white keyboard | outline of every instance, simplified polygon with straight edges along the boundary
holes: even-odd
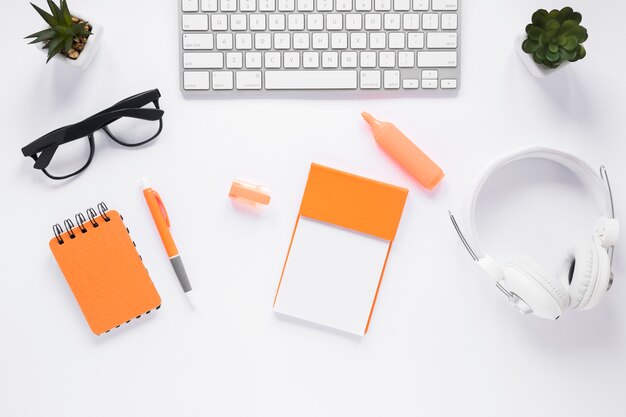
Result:
[[[297,90],[402,91],[414,94],[453,92],[459,88],[460,0],[180,0],[181,89],[188,95],[225,96],[263,96],[273,91]]]

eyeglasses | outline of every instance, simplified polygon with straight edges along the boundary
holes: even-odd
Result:
[[[163,125],[162,119],[164,112],[159,106],[159,99],[161,95],[158,89],[153,89],[125,99],[110,107],[80,122],[57,129],[43,136],[22,148],[22,152],[25,157],[30,157],[35,161],[34,168],[41,171],[51,179],[60,180],[72,177],[84,171],[90,164],[93,158],[95,149],[94,140],[94,133],[101,129],[114,141],[120,145],[127,147],[135,147],[143,145],[153,140],[161,133]],[[154,105],[154,108],[144,106]]]

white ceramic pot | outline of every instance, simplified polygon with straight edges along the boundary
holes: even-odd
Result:
[[[527,33],[523,32],[516,38],[515,43],[515,49],[518,55],[524,64],[527,70],[535,77],[539,78],[543,78],[553,74],[568,65],[571,62],[567,61],[560,64],[557,68],[553,69],[547,68],[542,65],[536,63],[533,59],[532,55],[528,54],[522,50],[522,45],[527,37]]]
[[[89,21],[88,22],[92,27],[92,34],[88,39],[83,50],[76,60],[70,59],[61,53],[57,54],[52,60],[62,61],[70,66],[81,70],[87,68],[90,64],[98,51],[102,42],[103,32],[104,34],[103,26],[93,22]],[[40,45],[39,49],[47,55],[48,50],[43,48],[43,44],[38,44]]]

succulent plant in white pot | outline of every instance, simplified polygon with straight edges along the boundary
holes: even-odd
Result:
[[[582,44],[588,39],[587,29],[581,25],[582,15],[568,6],[560,10],[554,9],[549,12],[544,9],[537,10],[532,16],[532,22],[526,26],[525,32],[516,38],[516,50],[530,73],[537,77],[544,77],[553,73],[568,64],[585,58],[586,50]]]
[[[45,29],[27,36],[26,39],[32,39],[31,44],[41,43],[40,50],[47,54],[47,62],[54,58],[60,60],[73,67],[83,69],[90,64],[100,47],[103,31],[103,27],[87,20],[83,15],[70,12],[66,0],[60,0],[59,6],[51,0],[47,0],[50,13],[31,3],[33,7],[48,25]]]

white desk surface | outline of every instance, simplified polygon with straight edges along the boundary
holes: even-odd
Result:
[[[472,178],[492,159],[519,146],[539,144],[558,147],[586,158],[594,166],[606,164],[613,179],[618,213],[626,213],[624,105],[626,60],[618,36],[626,3],[615,0],[596,3],[574,0],[569,3],[584,14],[583,24],[589,28],[588,57],[547,80],[532,79],[513,50],[513,39],[524,28],[534,8],[563,6],[559,1],[465,1],[463,7],[462,88],[457,99],[296,100],[184,100],[179,90],[177,1],[72,1],[71,5],[106,26],[103,47],[87,72],[74,72],[60,63],[44,64],[44,56],[21,38],[41,26],[40,19],[26,2],[8,2],[0,30],[4,57],[0,72],[2,260],[0,268],[0,416],[7,416],[334,416],[623,416],[626,387],[626,295],[624,250],[617,250],[615,286],[596,310],[568,313],[555,323],[518,315],[476,269],[460,246],[447,218],[447,208],[459,209],[469,192]],[[308,171],[313,161],[410,188],[409,199],[384,278],[369,334],[360,339],[276,317],[271,307]],[[52,224],[102,201],[122,212],[164,302],[159,312],[99,338],[91,334],[48,248]],[[481,214],[485,240],[496,251],[521,247],[555,272],[567,244],[575,237],[589,236],[591,229],[571,227],[594,219],[585,210],[587,196],[558,169],[546,168],[499,177],[499,198],[492,198],[489,214]],[[126,150],[98,135],[93,165],[74,181],[52,182],[33,170],[31,161],[21,157],[20,148],[44,133],[92,114],[126,96],[155,87],[161,90],[166,126],[159,140],[140,150]],[[448,174],[436,193],[427,194],[378,149],[359,113],[363,110],[392,121],[442,165]],[[199,303],[197,311],[190,311],[171,268],[138,187],[141,176],[148,176],[164,198]],[[238,176],[272,187],[272,203],[257,214],[235,209],[227,198],[230,182]],[[554,174],[543,184],[523,180],[546,170]],[[512,181],[521,192],[505,192]],[[531,217],[543,209],[553,216]],[[540,203],[542,193],[552,198]]]

